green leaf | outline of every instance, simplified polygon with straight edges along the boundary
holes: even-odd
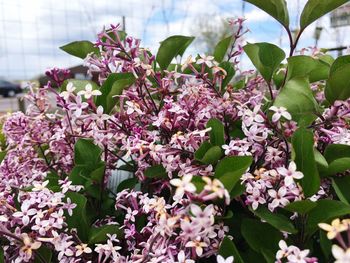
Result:
[[[233,36],[232,35],[230,36],[225,38],[218,42],[216,46],[215,45],[214,53],[214,57],[215,61],[220,62],[218,63],[222,62],[229,48],[230,47],[233,40]]]
[[[231,81],[235,74],[235,70],[234,67],[231,62],[224,61],[219,64],[219,67],[223,68],[226,72],[227,74],[225,78],[223,79],[222,84],[222,88],[225,88],[229,83]]]
[[[328,239],[325,231],[320,231],[320,247],[321,245],[322,252],[327,260],[328,260],[331,254],[332,241]],[[328,262],[330,261],[325,261]]]
[[[0,247],[0,263],[4,263],[5,262],[4,257],[4,252],[3,247]]]
[[[324,157],[325,157],[328,163],[330,163],[336,160],[336,159],[345,158],[350,158],[350,147],[349,145],[339,144],[331,144],[327,146],[324,153]]]
[[[295,78],[288,81],[276,98],[274,104],[275,106],[279,107],[284,106],[292,116],[293,120],[297,121],[301,125],[308,125],[317,117],[313,114],[318,111],[318,105],[314,97],[310,88],[309,83],[306,78]],[[290,99],[292,98],[299,98],[297,99]]]
[[[241,227],[241,232],[245,240],[254,251],[262,253],[264,249],[266,254],[268,250],[269,251],[275,253],[278,248],[278,243],[282,238],[282,233],[266,223],[263,223],[257,220],[249,219],[243,219]]]
[[[329,176],[334,175],[338,173],[342,173],[350,169],[350,158],[339,158],[330,163],[327,170],[324,173],[325,176]]]
[[[100,162],[99,165],[95,166],[96,169],[95,169],[91,172],[89,176],[94,182],[95,183],[101,184],[102,181],[105,173],[105,170],[106,166],[104,162]]]
[[[79,139],[76,143],[74,147],[74,160],[76,165],[81,165],[92,166],[100,162],[101,160],[100,158],[102,151],[99,147],[92,142],[92,140],[84,139]]]
[[[337,100],[347,100],[350,96],[350,73],[349,75],[350,67],[350,55],[346,56],[340,57],[335,60],[330,69],[330,73],[325,90],[325,96],[329,103],[333,103]]]
[[[271,81],[273,74],[277,69],[282,61],[284,60],[285,56],[284,51],[275,45],[268,43],[261,43],[249,44],[244,46],[244,50],[254,65],[266,81],[269,82]]]
[[[329,74],[330,69],[330,65],[320,59],[316,59],[309,56],[301,55],[293,56],[287,59],[288,61],[288,67],[287,80],[295,78],[308,78],[311,83],[318,81],[327,79]]]
[[[206,125],[207,128],[211,128],[211,130],[209,133],[210,137],[210,141],[212,145],[221,146],[225,144],[225,140],[224,136],[225,136],[224,130],[224,126],[220,120],[213,118],[209,120]]]
[[[324,15],[342,5],[349,1],[347,0],[309,0],[306,4],[302,12],[300,19],[300,27],[302,30],[304,29],[313,22]]]
[[[89,236],[89,244],[106,243],[106,242],[108,239],[107,234],[112,234],[110,235],[116,234],[118,238],[120,238],[122,234],[122,232],[119,227],[118,225],[105,225],[101,227],[94,227],[90,229]]]
[[[306,226],[308,233],[311,234],[318,229],[318,228],[317,224],[323,222],[327,222],[326,223],[333,219],[350,213],[350,206],[340,201],[332,200],[320,200],[318,201],[317,202],[317,206],[310,211],[309,210],[308,216],[308,220]]]
[[[265,1],[259,0],[244,0],[256,6],[264,11],[270,15],[283,25],[284,27],[288,28],[289,26],[289,18],[286,1],[284,0],[263,0]]]
[[[226,157],[217,164],[215,171],[215,178],[218,178],[224,185],[228,192],[232,192],[231,191],[239,181],[241,177],[246,171],[251,164],[252,162],[252,157],[250,156],[229,156],[231,157]]]
[[[163,70],[167,69],[173,58],[174,58],[178,55],[182,56],[186,49],[192,42],[194,39],[194,37],[191,37],[176,35],[168,38],[161,42],[158,52],[156,56],[156,60],[158,63],[161,69]]]
[[[328,163],[324,156],[316,149],[314,147],[314,152],[315,160],[317,165],[318,171],[321,171],[322,172],[328,169]]]
[[[320,185],[320,179],[317,168],[314,153],[314,146],[313,148],[314,141],[313,136],[313,132],[304,128],[299,128],[293,135],[292,139],[292,143],[295,154],[295,161],[298,170],[302,172],[305,176],[301,179],[301,183],[305,196],[309,197],[316,193],[319,189]]]
[[[111,73],[103,84],[100,90],[102,94],[102,95],[96,97],[96,105],[99,106],[101,105],[104,109],[105,113],[110,113],[116,104],[116,103],[119,99],[114,96],[121,95],[124,89],[129,87],[135,82],[135,78],[133,74],[131,73]]]
[[[350,186],[350,176],[345,176],[343,177],[336,177],[332,178],[332,185],[339,199],[344,203],[350,205],[350,190],[349,192]]]
[[[72,203],[74,203],[77,205],[73,210],[73,214],[74,215],[70,216],[67,214],[65,215],[66,219],[66,222],[69,228],[69,229],[76,228],[78,232],[78,235],[81,240],[85,242],[88,240],[88,234],[90,227],[90,223],[87,216],[87,198],[81,194],[74,192],[66,192],[66,197],[71,199]]]
[[[196,160],[205,164],[214,164],[222,157],[223,153],[223,151],[220,146],[215,146],[207,141],[204,141],[201,145],[196,151],[194,155],[194,156]]]
[[[149,178],[167,178],[168,176],[166,171],[162,164],[158,165],[157,165],[149,167],[145,170],[144,175]]]
[[[101,54],[100,53],[98,48],[94,46],[94,44],[89,41],[75,41],[60,47],[60,49],[66,52],[71,55],[84,59],[85,59],[88,54],[90,53],[94,53],[97,55]]]
[[[120,192],[125,189],[133,189],[138,182],[137,178],[136,178],[132,177],[134,178],[129,178],[125,180],[122,181],[117,187],[117,192]]]
[[[270,211],[265,207],[260,207],[256,210],[251,210],[254,214],[275,228],[280,231],[284,231],[289,233],[294,234],[298,232],[297,230],[289,219],[285,216],[281,214],[273,213]]]
[[[317,203],[309,200],[299,200],[301,201],[296,201],[289,204],[285,207],[285,209],[291,212],[295,212],[299,214],[306,214],[310,211],[317,206]]]
[[[237,263],[245,263],[240,255],[238,250],[235,245],[233,241],[231,240],[226,236],[225,236],[221,243],[220,248],[218,252],[218,254],[225,258],[225,259],[231,256],[235,257],[234,258],[234,262]]]
[[[52,260],[52,250],[42,244],[40,248],[39,249],[35,251],[35,256],[34,263],[42,263],[44,259],[44,262],[46,263],[50,263]],[[39,257],[40,254],[40,259]],[[1,258],[0,261],[1,263]]]
[[[1,151],[0,154],[0,164],[5,157],[6,157],[7,151]]]

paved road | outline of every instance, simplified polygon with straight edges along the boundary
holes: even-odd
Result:
[[[17,95],[16,97],[8,98],[4,98],[0,96],[0,113],[4,113],[18,111],[19,109],[19,104],[18,102],[19,98],[23,95]]]

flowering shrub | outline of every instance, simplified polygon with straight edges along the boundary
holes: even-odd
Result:
[[[61,48],[68,53],[83,58],[91,73],[98,75],[99,82],[69,79],[67,70],[54,69],[47,72],[50,80],[45,87],[30,86],[27,95],[30,105],[25,114],[18,112],[7,116],[2,128],[6,139],[0,167],[0,262],[214,262],[293,262],[349,262],[350,255],[349,221],[341,218],[350,213],[350,175],[350,94],[349,55],[334,59],[323,50],[303,50],[295,56],[298,41],[305,28],[319,17],[346,2],[342,0],[333,1],[309,0],[303,11],[297,36],[293,39],[289,26],[288,12],[284,0],[248,0],[268,13],[283,25],[290,39],[290,51],[287,61],[283,49],[268,43],[243,44],[242,36],[247,32],[241,19],[229,20],[233,34],[218,43],[213,55],[190,56],[182,63],[178,60],[193,41],[192,37],[172,36],[162,42],[156,55],[140,46],[140,41],[127,35],[116,26],[103,30],[94,44],[87,41],[73,42]],[[241,72],[238,67],[241,53],[246,53],[258,71]],[[113,185],[116,170],[125,172],[123,182]],[[56,101],[54,106],[49,100],[53,93]]]

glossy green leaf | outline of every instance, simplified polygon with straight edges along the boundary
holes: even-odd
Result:
[[[313,22],[324,15],[342,5],[349,1],[347,0],[309,0],[306,4],[302,12],[300,19],[300,25],[301,29],[304,29]]]
[[[330,73],[325,90],[325,95],[327,100],[331,103],[337,100],[347,100],[350,96],[350,73],[349,75],[350,67],[350,56],[338,57],[333,64],[330,69]]]
[[[110,113],[111,111],[119,100],[116,96],[121,95],[124,89],[129,87],[135,82],[135,78],[133,74],[131,73],[113,73],[108,76],[108,77],[103,84],[100,90],[102,94],[102,95],[96,97],[96,104],[97,106],[101,105],[104,109],[105,114],[106,113]]]
[[[331,254],[332,241],[327,238],[326,232],[321,230],[320,233],[320,244],[322,252],[326,259],[328,260]],[[330,261],[325,261],[328,262]]]
[[[222,88],[225,88],[230,82],[234,76],[236,72],[235,71],[234,67],[231,62],[224,61],[219,64],[219,67],[223,68],[225,70],[227,74],[223,80],[222,83]]]
[[[331,60],[327,57],[314,58],[309,56],[303,55],[299,55],[297,56],[293,56],[287,59],[288,61],[288,67],[287,80],[295,78],[307,78],[311,83],[319,81],[328,79],[329,74],[330,70],[330,66]]]
[[[45,263],[49,263],[52,262],[52,250],[44,245],[42,244],[39,249],[35,251],[35,258],[33,262],[34,263],[43,263],[43,259]],[[1,263],[1,259],[0,258],[0,263]]]
[[[89,41],[75,41],[60,47],[60,49],[66,52],[71,55],[84,59],[85,59],[88,54],[90,53],[94,53],[98,55],[100,54],[99,50],[98,48],[94,46],[94,44]]]
[[[239,181],[241,177],[246,171],[251,164],[252,162],[252,157],[250,156],[229,156],[231,157],[226,157],[222,160],[220,161],[216,167],[215,173],[215,177],[219,179],[224,185],[226,189],[227,189],[229,193]]]
[[[160,164],[161,165],[157,165],[149,167],[144,171],[144,175],[149,178],[168,178],[167,173],[164,167]]]
[[[1,151],[0,154],[0,164],[5,157],[6,157],[7,151]]]
[[[0,247],[0,263],[4,263],[5,262],[4,259],[4,251],[2,247]]]
[[[74,160],[76,165],[84,165],[91,166],[95,164],[100,162],[101,160],[100,158],[102,151],[98,146],[94,144],[92,140],[84,139],[79,139],[76,143],[74,147]]]
[[[293,234],[297,233],[297,230],[289,219],[285,216],[281,214],[275,213],[273,213],[265,207],[259,207],[259,208],[255,210],[251,210],[254,214],[264,221],[265,221],[269,224],[275,228],[280,231],[284,231]]]
[[[70,216],[66,213],[66,222],[69,228],[69,229],[76,228],[80,239],[85,242],[88,240],[88,235],[90,227],[90,223],[88,218],[87,215],[87,199],[84,195],[74,192],[66,192],[66,197],[71,199],[71,202],[76,204],[77,205],[73,210],[73,214],[74,215]]]
[[[284,0],[263,0],[265,1],[259,0],[244,0],[256,6],[264,11],[270,15],[283,25],[284,27],[288,28],[289,26],[289,18],[286,1]]]
[[[334,175],[338,173],[342,173],[350,169],[350,158],[346,157],[348,158],[340,158],[335,160],[329,164],[328,169],[323,173],[327,176],[329,176]]]
[[[314,155],[318,170],[319,171],[324,171],[328,169],[328,163],[324,156],[316,149],[314,147]]]
[[[173,58],[174,58],[179,55],[182,56],[186,49],[192,42],[194,39],[194,37],[191,37],[175,35],[168,38],[161,42],[158,52],[156,56],[156,60],[158,63],[161,69],[163,70],[167,69]]]
[[[320,185],[320,179],[317,168],[314,153],[314,148],[313,144],[314,144],[313,132],[304,128],[299,128],[293,135],[292,139],[292,143],[295,154],[295,162],[297,166],[297,170],[302,172],[305,176],[301,179],[301,183],[305,196],[309,197],[316,193],[319,189]]]
[[[301,125],[308,125],[317,117],[313,114],[318,111],[318,105],[311,91],[309,83],[306,78],[294,78],[289,80],[278,95],[275,100],[274,105],[278,107],[284,106],[292,116],[293,120],[297,121]],[[292,98],[298,98],[296,99],[290,99]]]
[[[214,57],[215,61],[219,62],[219,63],[223,61],[224,58],[230,47],[233,40],[233,36],[232,35],[230,36],[225,38],[218,42],[216,46],[215,45],[214,53]]]
[[[107,234],[114,235],[112,234],[116,234],[119,239],[122,235],[122,229],[121,231],[118,225],[103,225],[105,226],[98,227],[94,227],[90,229],[89,234],[89,242],[88,242],[90,245],[100,243],[107,243],[105,242],[109,239],[108,238]]]
[[[138,182],[137,178],[130,178],[123,180],[117,187],[117,192],[120,192],[125,189],[133,189]]]
[[[275,254],[278,248],[278,243],[282,238],[282,233],[273,227],[266,223],[263,223],[257,220],[249,219],[243,219],[241,227],[241,232],[245,240],[253,250],[261,253],[263,249],[265,252],[270,251]]]
[[[225,144],[225,140],[224,135],[225,137],[224,130],[224,126],[220,120],[213,118],[209,120],[206,125],[207,128],[211,128],[211,130],[209,133],[210,137],[210,141],[212,145],[221,146],[224,144]]]
[[[214,164],[218,162],[218,161],[222,156],[223,155],[222,150],[220,146],[211,146],[200,159],[197,159],[201,162],[205,164]]]
[[[248,43],[248,44],[244,46],[244,50],[254,65],[266,81],[269,82],[271,81],[273,74],[279,66],[285,57],[284,51],[275,45],[268,43],[258,43],[252,44]]]
[[[327,146],[324,153],[324,157],[325,157],[328,163],[330,163],[337,159],[344,158],[350,158],[350,147],[349,145],[339,144],[331,144]]]
[[[350,212],[350,206],[340,201],[332,200],[321,200],[317,201],[317,206],[311,210],[308,214],[308,218],[306,227],[309,234],[311,234],[318,229],[318,228],[317,224],[320,223],[325,222],[327,223],[331,220],[338,217],[349,214]]]
[[[344,203],[350,205],[350,176],[345,176],[343,177],[336,177],[332,178],[332,186],[336,193],[339,199]]]
[[[218,252],[218,254],[225,258],[225,259],[231,256],[235,257],[234,258],[234,262],[237,263],[245,263],[240,255],[238,250],[235,245],[233,241],[226,236],[225,236],[221,243],[220,248]]]
[[[285,209],[291,212],[295,212],[299,214],[306,214],[310,211],[317,206],[317,203],[309,200],[302,200],[300,201],[296,201],[289,204],[285,207]]]

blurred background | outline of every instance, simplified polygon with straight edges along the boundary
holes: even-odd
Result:
[[[243,17],[247,19],[246,26],[252,31],[244,36],[247,42],[260,42],[267,41],[278,45],[288,51],[289,44],[287,36],[279,24],[262,11],[241,0],[126,0],[122,1],[104,0],[0,0],[0,95],[10,98],[0,100],[0,111],[12,111],[17,109],[18,105],[15,97],[19,91],[19,87],[23,87],[27,81],[38,81],[43,75],[46,69],[54,66],[58,67],[71,68],[75,77],[80,78],[88,77],[80,59],[72,57],[58,48],[63,45],[76,40],[85,40],[96,41],[96,35],[104,26],[120,23],[125,29],[128,34],[141,39],[144,47],[148,47],[155,53],[161,41],[167,37],[176,34],[197,36],[196,40],[187,53],[210,53],[218,40],[228,34],[227,18]],[[303,35],[298,47],[313,47],[332,48],[335,56],[346,53],[350,40],[350,7],[348,3],[329,15],[322,18],[309,27]],[[307,0],[287,0],[291,18],[291,29],[297,29],[299,16]],[[243,57],[242,69],[248,69],[250,64],[247,58]]]

